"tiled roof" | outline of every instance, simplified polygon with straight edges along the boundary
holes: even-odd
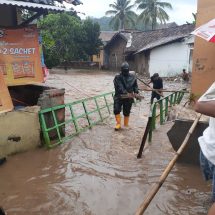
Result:
[[[150,49],[166,44],[174,41],[179,40],[185,37],[180,35],[179,35],[175,35],[173,36],[161,38],[159,40],[151,42],[150,43],[145,45],[144,47],[140,49],[136,52],[134,53],[136,54],[144,51]]]
[[[100,38],[103,43],[105,43],[111,40],[113,36],[118,32],[116,31],[101,31],[100,34],[99,38]]]
[[[172,23],[158,24],[160,25],[156,26],[156,29],[162,29],[166,28],[177,27],[178,25],[174,22],[170,22]]]
[[[112,35],[111,39],[104,44],[106,48],[107,47],[110,45],[111,45],[112,42],[119,37],[120,37],[126,41],[127,41],[128,44],[127,45],[127,46],[131,46],[130,45],[132,42],[132,32],[139,32],[141,31],[126,30],[123,30],[115,32],[113,36]]]
[[[156,30],[141,32],[133,32],[132,35],[132,42],[130,46],[131,47],[127,47],[126,52],[138,52],[153,48],[178,39],[183,38],[189,35],[194,29],[194,25],[190,24],[187,24],[183,25],[174,27]]]

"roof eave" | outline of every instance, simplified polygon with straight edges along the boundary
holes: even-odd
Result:
[[[106,48],[119,36],[120,37],[127,42],[127,39],[124,37],[126,36],[124,36],[119,32],[117,33],[112,37],[110,41],[108,41],[108,43],[103,47]]]
[[[61,7],[50,5],[41,4],[37,3],[28,2],[20,1],[2,0],[0,1],[0,5],[2,5],[13,6],[22,8],[27,9],[41,10],[46,11],[52,11],[63,12],[65,11],[68,12],[73,10]]]
[[[134,55],[139,54],[145,51],[151,50],[155,48],[163,46],[174,42],[179,41],[185,38],[185,36],[179,38],[177,38],[170,41],[164,43],[160,43],[159,45],[152,46],[148,48],[143,48],[135,52]]]

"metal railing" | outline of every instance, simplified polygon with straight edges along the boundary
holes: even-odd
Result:
[[[70,103],[49,108],[41,110],[39,113],[40,120],[43,137],[45,145],[49,148],[52,148],[63,143],[63,142],[71,140],[74,136],[97,124],[107,118],[111,113],[113,105],[113,98],[114,92],[104,94],[93,97],[80,100]]]
[[[186,89],[182,89],[181,91],[177,91],[167,96],[162,98],[151,105],[150,113],[148,119],[147,125],[142,139],[138,154],[137,153],[137,158],[141,158],[142,156],[143,150],[145,146],[146,141],[148,135],[148,141],[151,142],[152,140],[152,135],[153,131],[156,127],[156,122],[159,116],[161,126],[166,120],[168,115],[168,109],[174,105],[179,104],[182,100],[185,93],[187,93],[188,92],[184,90]],[[157,107],[159,104],[159,114],[157,114]]]
[[[160,125],[164,124],[168,115],[169,108],[177,104],[180,104],[181,100],[182,100],[184,95],[186,91],[184,90],[180,90],[182,91],[175,92],[165,97],[164,97],[157,101],[152,104],[151,108],[151,112],[150,114],[152,119],[151,120],[151,127],[149,131],[149,142],[151,142],[152,138],[152,133],[153,131],[156,127],[156,122],[159,116]],[[157,114],[157,106],[159,106],[159,114]]]

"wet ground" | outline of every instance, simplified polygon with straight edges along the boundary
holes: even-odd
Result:
[[[173,123],[169,122],[165,125],[157,128],[153,134],[152,143],[145,148],[142,159],[136,159],[149,110],[149,104],[150,92],[146,92],[144,100],[133,107],[131,115],[130,128],[117,132],[113,131],[114,123],[113,115],[103,123],[85,132],[74,138],[69,142],[50,150],[40,148],[33,151],[15,155],[9,157],[7,163],[0,167],[0,203],[10,215],[48,214],[65,215],[133,215],[153,183],[157,181],[170,160],[174,156],[174,152],[168,140],[166,133]],[[199,167],[177,163],[156,196],[152,201],[145,214],[162,215],[197,215],[206,214],[210,199],[210,185],[203,180]],[[73,101],[85,97],[112,91],[114,73],[99,72],[89,72],[81,71],[61,75],[57,74],[50,75],[46,84],[61,88],[66,88],[66,102]],[[165,88],[172,89],[178,89],[187,85],[182,83],[164,82]]]

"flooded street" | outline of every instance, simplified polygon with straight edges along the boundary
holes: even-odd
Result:
[[[133,215],[143,200],[151,185],[157,181],[170,160],[175,155],[166,133],[173,124],[169,122],[154,131],[152,143],[147,145],[143,153],[142,159],[136,158],[147,121],[149,109],[150,92],[146,92],[144,101],[133,106],[129,128],[115,133],[114,129],[115,121],[113,115],[103,123],[99,124],[75,137],[70,141],[50,150],[42,148],[8,157],[8,161],[0,167],[0,205],[11,215],[24,215],[37,214],[46,215],[50,214],[59,215]],[[203,180],[199,167],[177,163],[144,214],[157,215],[200,215],[207,214],[211,192],[210,184]],[[66,89],[65,101],[70,102],[75,100],[113,91],[113,83],[114,73],[102,72],[86,72],[82,71],[59,75],[59,73],[50,75],[46,85]],[[164,82],[164,87],[168,89],[181,89],[187,85],[180,82]]]

